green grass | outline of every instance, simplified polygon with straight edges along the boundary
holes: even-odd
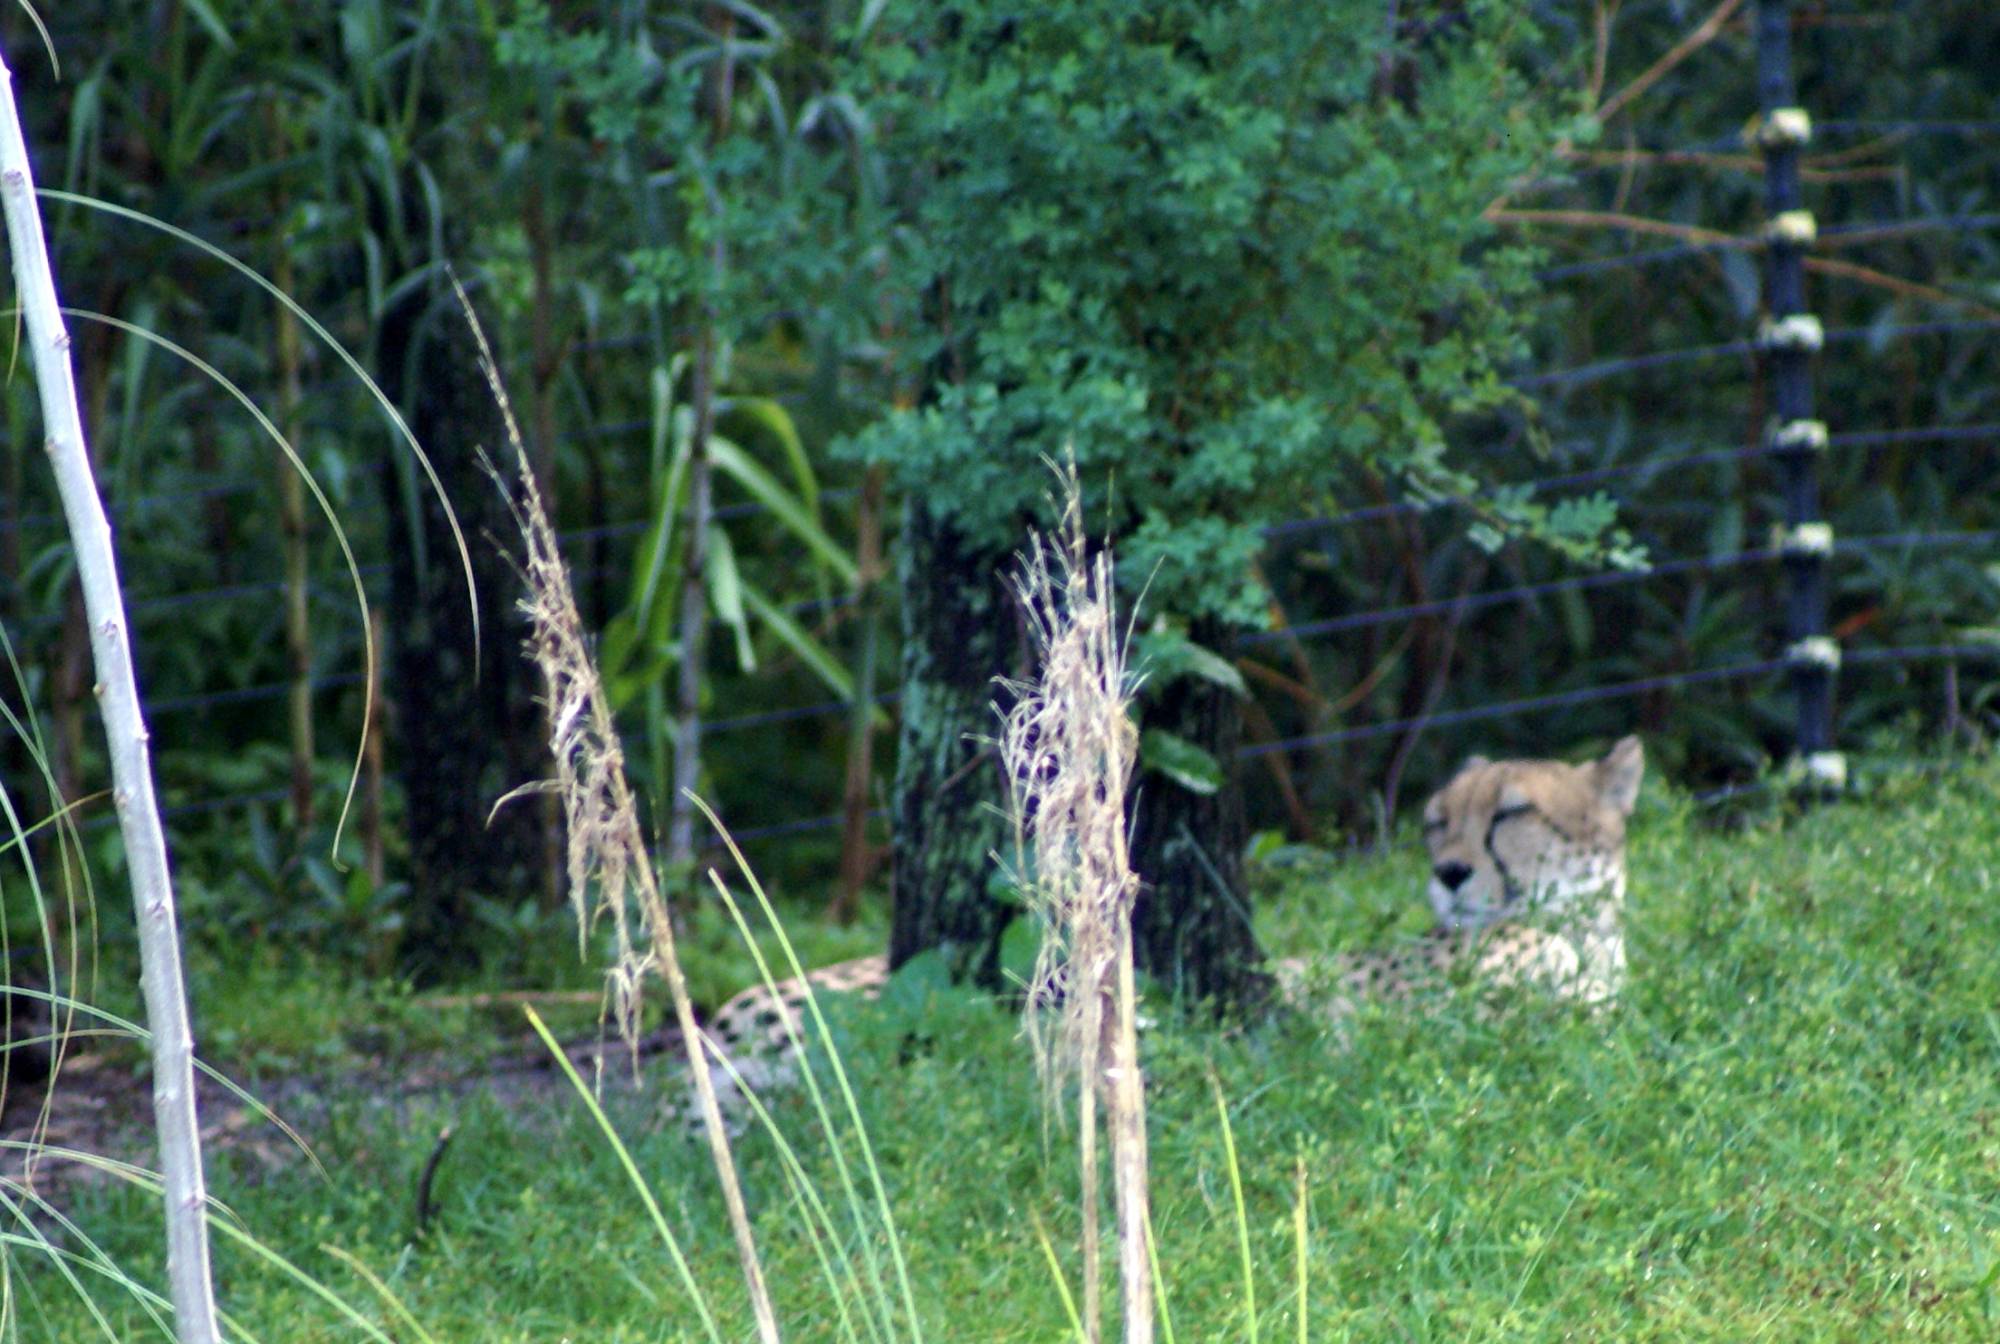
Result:
[[[1726,831],[1707,826],[1686,803],[1648,798],[1633,828],[1632,984],[1603,1021],[1542,1001],[1485,1024],[1451,1006],[1425,1020],[1372,1011],[1338,1050],[1307,1020],[1217,1032],[1165,1025],[1148,1036],[1155,1224],[1178,1339],[1248,1339],[1236,1211],[1210,1077],[1221,1083],[1238,1149],[1262,1338],[1297,1339],[1296,1169],[1306,1170],[1311,1340],[1991,1340],[2000,1333],[2000,783],[2000,767],[1984,763],[1880,781],[1869,796],[1796,817],[1763,815]],[[582,1108],[558,1095],[531,1116],[487,1102],[386,1120],[355,1101],[321,1136],[333,1182],[218,1160],[211,1184],[253,1230],[400,1334],[368,1286],[321,1247],[347,1250],[384,1279],[439,1341],[667,1341],[702,1337],[650,1221]],[[927,1340],[1040,1342],[1073,1337],[1035,1228],[1041,1223],[1075,1283],[1072,1140],[1041,1125],[1024,1047],[1010,1022],[972,998],[919,985],[833,1014],[897,1214]],[[1414,844],[1347,863],[1296,853],[1262,872],[1264,934],[1275,950],[1362,943],[1421,920]],[[749,1336],[720,1205],[699,1147],[627,1105],[621,1127],[731,1339]],[[741,1145],[746,1184],[788,1338],[836,1339],[832,1308],[767,1139]],[[295,1289],[224,1251],[221,1298],[260,1340],[282,1342],[355,1338]],[[75,1213],[129,1269],[157,1282],[152,1199],[111,1189],[80,1196]],[[93,1337],[56,1276],[14,1256],[21,1337],[70,1341]],[[415,1183],[438,1122],[460,1125],[439,1180],[440,1219],[425,1242],[408,1244]],[[100,1294],[122,1335],[155,1338],[141,1313]],[[809,1144],[803,1159],[832,1199],[831,1164]],[[802,1104],[780,1112],[802,1129]]]

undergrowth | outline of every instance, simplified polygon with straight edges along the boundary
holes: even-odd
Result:
[[[1232,1186],[1212,1099],[1219,1082],[1238,1151],[1262,1337],[1297,1339],[1296,1172],[1306,1173],[1309,1339],[1989,1340],[2000,1327],[2000,1015],[2000,818],[1991,806],[2000,767],[1982,760],[1949,771],[1896,775],[1862,797],[1797,816],[1776,808],[1723,829],[1651,784],[1633,828],[1629,990],[1602,1021],[1555,1003],[1528,1002],[1493,1023],[1447,1008],[1419,1021],[1384,1007],[1364,1015],[1345,1050],[1304,1019],[1218,1031],[1163,1019],[1147,1036],[1154,1225],[1174,1337],[1248,1339]],[[437,1339],[654,1341],[698,1338],[696,1322],[613,1158],[574,1102],[555,1089],[529,1102],[412,1102],[399,1112],[342,1100],[319,1143],[332,1181],[217,1153],[211,1186],[259,1234],[369,1310],[375,1295],[322,1248],[341,1247],[383,1277]],[[1063,1137],[1046,1137],[1015,1021],[920,967],[873,1005],[830,1000],[830,1014],[888,1185],[928,1336],[955,1341],[1047,1341],[1071,1333],[1036,1228],[1059,1250],[1077,1245],[1073,1164]],[[1270,854],[1261,868],[1263,935],[1275,951],[1354,945],[1422,922],[1414,841],[1388,855],[1341,860],[1297,849]],[[701,1148],[658,1120],[660,1090],[613,1110],[732,1339],[748,1333],[721,1208]],[[802,1341],[833,1337],[811,1249],[796,1227],[772,1143],[754,1130],[740,1145],[744,1181],[785,1334]],[[348,1337],[328,1319],[302,1310],[294,1289],[224,1253],[220,1296],[258,1339],[280,1343]],[[129,1269],[157,1274],[152,1198],[103,1185],[69,1195],[69,1205]],[[15,1278],[23,1339],[91,1338],[65,1287],[30,1260]],[[438,1179],[433,1227],[412,1240],[412,1193],[440,1122],[459,1127]],[[105,1304],[120,1338],[157,1337],[134,1307]],[[823,1154],[801,1152],[815,1181],[834,1179]]]

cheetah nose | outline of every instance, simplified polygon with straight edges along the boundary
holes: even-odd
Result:
[[[1456,892],[1472,875],[1473,871],[1471,866],[1459,861],[1449,861],[1435,866],[1434,873],[1439,882],[1448,890]]]

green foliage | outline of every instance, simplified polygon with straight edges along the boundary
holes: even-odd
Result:
[[[314,9],[75,0],[41,9],[64,67],[56,80],[20,6],[0,20],[46,181],[147,209],[266,270],[286,256],[299,297],[361,353],[388,300],[446,252],[495,304],[498,344],[532,439],[544,430],[588,619],[617,651],[624,617],[670,608],[675,561],[649,549],[675,439],[648,437],[655,388],[707,308],[729,337],[723,430],[840,553],[852,551],[845,471],[820,446],[914,400],[856,446],[1010,550],[1046,483],[1037,459],[1075,441],[1099,533],[1179,639],[1201,613],[1290,627],[1409,603],[1438,605],[1420,621],[1285,644],[1257,678],[1253,735],[1323,732],[1775,656],[1784,586],[1778,565],[1689,571],[1450,613],[1461,590],[1575,577],[1582,561],[1721,559],[1763,543],[1778,500],[1766,463],[1717,451],[1758,441],[1765,411],[1748,361],[1681,363],[1513,395],[1508,378],[1738,338],[1756,322],[1759,260],[1749,250],[1693,251],[1535,281],[1537,259],[1590,264],[1661,245],[1626,229],[1482,221],[1487,205],[1607,211],[1747,235],[1760,217],[1761,178],[1727,162],[1647,159],[1655,148],[1732,150],[1751,97],[1748,29],[1730,24],[1600,131],[1582,119],[1596,7],[1567,4],[1196,6],[564,6],[377,0]],[[283,789],[281,697],[253,698],[287,676],[272,585],[282,572],[268,446],[207,387],[136,339],[73,322],[90,426],[111,501],[167,798],[179,808]],[[1794,34],[1804,99],[1823,127],[1806,193],[1824,228],[1943,217],[1955,226],[1827,241],[1821,252],[1993,305],[1996,139],[1967,129],[1875,136],[1885,119],[1958,127],[1990,120],[1994,25],[1978,0],[1808,20]],[[1471,749],[1539,754],[1642,726],[1655,759],[1687,780],[1747,775],[1787,749],[1789,702],[1777,677],[1281,755],[1308,820],[1366,828],[1395,765],[1407,800]],[[394,784],[388,886],[364,893],[271,805],[174,816],[177,866],[212,937],[282,932],[347,967],[377,959],[397,911]],[[785,516],[730,521],[709,704],[726,715],[823,700],[856,660],[840,616],[799,612],[845,582],[842,568]],[[1989,331],[1893,335],[1893,325],[1976,312],[1819,273],[1808,292],[1830,329],[1860,332],[1818,361],[1819,400],[1836,432],[1992,422],[2000,381]],[[267,298],[160,237],[71,206],[50,206],[66,299],[181,339],[273,407],[276,346]],[[17,379],[1,413],[0,609],[25,663],[24,703],[57,702],[50,754],[85,794],[97,778],[86,674],[64,663],[70,562],[42,473],[30,385]],[[1840,557],[1833,613],[1848,648],[1979,641],[2000,599],[1981,547],[1904,546]],[[1823,463],[1825,508],[1839,538],[2000,526],[1986,453],[1962,441],[1834,447]],[[730,737],[710,769],[733,823],[795,822],[832,812],[846,733],[792,722]],[[308,355],[297,439],[369,566],[385,549],[370,414]],[[1843,668],[1840,736],[1852,747],[1879,724],[1983,722],[2000,691],[1981,658],[1950,666]],[[338,559],[315,523],[313,641],[324,799],[359,736],[360,628],[324,591]],[[1617,8],[1602,92],[1647,71],[1703,14],[1678,3]],[[624,645],[630,723],[663,741],[672,727],[646,703],[673,650],[650,630]],[[1418,501],[1431,511],[1265,542],[1254,528],[1318,510]],[[708,92],[728,50],[738,76],[723,136]],[[831,871],[824,835],[792,842],[793,876]],[[495,959],[520,969],[521,926],[491,910]],[[1548,490],[1534,477],[1624,470],[1610,485]],[[1249,805],[1258,826],[1279,817],[1276,777]],[[1154,686],[1192,669],[1149,648]],[[1555,138],[1618,160],[1549,159]],[[796,444],[752,408],[783,407]],[[725,503],[757,500],[744,481],[723,480]],[[1711,461],[1625,470],[1702,451]]]
[[[839,84],[840,68],[813,48],[805,17],[742,6],[692,22],[655,24],[621,6],[608,6],[601,26],[557,20],[548,6],[530,2],[499,30],[496,51],[502,67],[549,85],[558,119],[577,118],[618,168],[609,186],[631,198],[624,218],[609,195],[599,202],[622,240],[623,302],[662,313],[702,312],[718,324],[725,344],[760,336],[782,309],[841,324],[856,316],[825,300],[871,244],[855,212],[869,201],[868,123]],[[714,91],[721,80],[737,95],[718,106]]]
[[[1548,155],[1563,110],[1530,89],[1521,64],[1536,42],[1515,5],[1473,6],[1469,27],[1416,53],[1398,52],[1375,4],[1211,6],[1098,0],[1045,8],[979,4],[890,14],[875,54],[887,153],[912,172],[909,241],[897,259],[903,296],[925,335],[903,353],[929,380],[928,404],[887,418],[853,444],[984,546],[1010,549],[1044,488],[1037,461],[1074,449],[1098,526],[1116,541],[1127,586],[1180,619],[1263,624],[1259,527],[1333,498],[1357,468],[1399,476],[1420,490],[1461,490],[1470,483],[1445,449],[1448,423],[1514,403],[1498,371],[1524,347],[1529,253],[1496,239],[1481,210]],[[1421,96],[1406,104],[1378,83],[1382,63],[1405,55],[1420,66]],[[1564,543],[1595,536],[1606,516],[1572,508],[1539,528]],[[1530,511],[1496,498],[1494,518],[1520,523]]]
[[[1213,755],[1185,738],[1158,728],[1149,728],[1142,731],[1139,744],[1138,763],[1142,770],[1157,772],[1180,787],[1200,795],[1213,795],[1223,786],[1225,779],[1223,768]]]

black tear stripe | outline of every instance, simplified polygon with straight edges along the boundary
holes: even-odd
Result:
[[[1515,808],[1497,810],[1490,819],[1483,843],[1483,847],[1501,876],[1503,887],[1503,904],[1509,904],[1520,899],[1522,892],[1521,884],[1511,873],[1494,846],[1498,826],[1504,821],[1530,814],[1536,815],[1548,829],[1558,836],[1562,842],[1575,847],[1578,843],[1576,838],[1532,805],[1525,804]]]
[[[1532,808],[1514,812],[1496,812],[1490,820],[1483,842],[1483,847],[1494,865],[1502,881],[1502,905],[1509,905],[1520,899],[1521,891],[1519,883],[1497,851],[1495,844],[1498,827],[1502,821],[1524,814]]]

